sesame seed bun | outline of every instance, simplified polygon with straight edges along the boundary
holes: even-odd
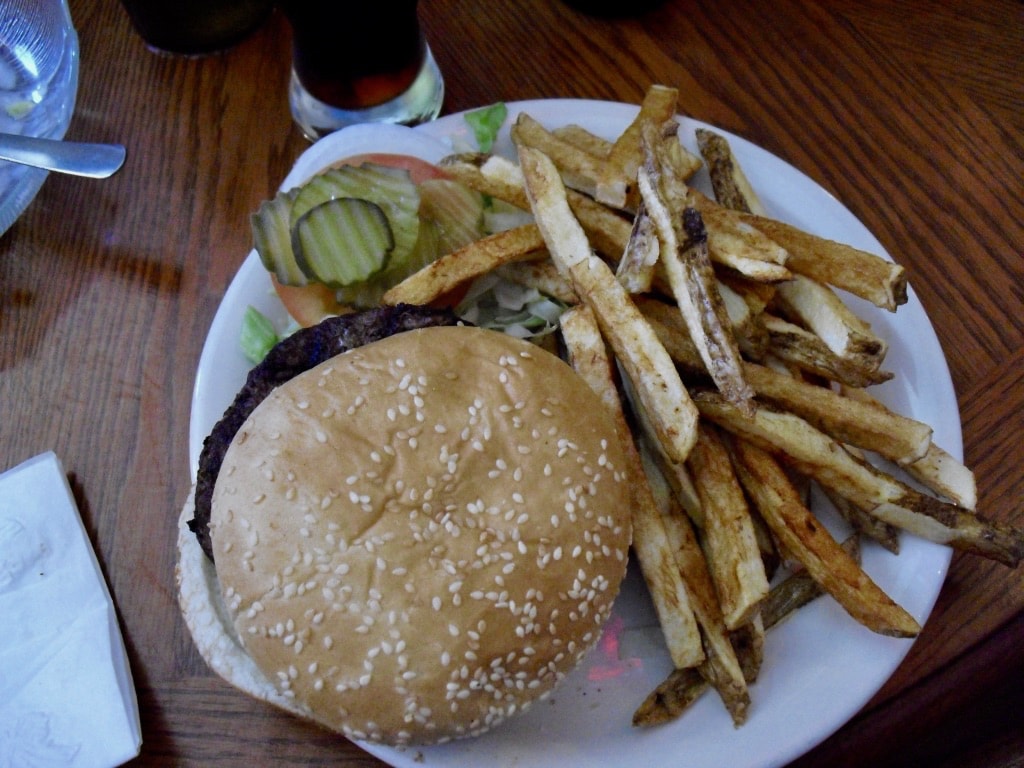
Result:
[[[193,633],[221,623],[221,640],[196,642],[215,670],[254,694],[356,739],[389,744],[429,744],[482,733],[550,692],[597,640],[626,570],[630,540],[629,495],[614,426],[596,395],[557,357],[529,343],[495,332],[463,327],[437,327],[405,332],[337,356],[276,389],[252,414],[228,449],[214,492],[210,529],[216,566],[181,563],[182,594],[201,595],[195,572],[207,567],[210,598],[221,597],[224,612],[189,621]]]

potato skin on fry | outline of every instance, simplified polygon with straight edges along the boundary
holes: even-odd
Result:
[[[805,506],[781,468],[769,453],[743,440],[731,440],[730,445],[738,475],[766,522],[792,556],[796,557],[823,589],[833,596],[856,620],[879,634],[897,637],[914,637],[921,631],[918,622],[881,590],[832,537],[827,530]]]

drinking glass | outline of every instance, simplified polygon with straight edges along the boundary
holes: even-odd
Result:
[[[0,0],[0,132],[58,139],[63,138],[71,119],[77,94],[79,51],[78,41],[66,0]],[[47,171],[0,160],[0,233],[5,232],[32,200],[47,177]]]
[[[136,30],[150,49],[156,52],[197,56],[213,53],[232,47],[253,32],[269,15],[273,6],[273,0],[122,0],[123,5]]]
[[[332,0],[280,0],[279,5],[291,23],[293,35],[293,57],[289,99],[293,117],[308,139],[314,140],[347,125],[368,122],[415,124],[436,118],[443,102],[443,78],[422,32],[418,17],[417,0],[373,0],[369,2],[349,3]]]

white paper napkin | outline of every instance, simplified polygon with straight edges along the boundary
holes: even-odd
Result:
[[[136,695],[112,600],[76,507],[63,467],[53,452],[43,453],[0,475],[0,766],[57,766],[75,768],[107,768],[124,763],[140,753],[141,735]]]

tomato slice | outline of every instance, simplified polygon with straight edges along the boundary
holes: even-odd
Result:
[[[412,181],[417,184],[430,179],[449,177],[444,171],[435,165],[419,158],[413,156],[389,153],[367,153],[354,156],[341,161],[338,165],[356,165],[367,162],[379,165],[405,169],[409,171]]]
[[[350,308],[336,301],[334,291],[324,285],[314,284],[303,286],[288,286],[280,283],[271,275],[274,287],[287,312],[300,326],[307,327],[318,323],[328,316],[349,313]],[[344,159],[335,165],[356,165],[367,162],[385,166],[400,168],[408,171],[413,182],[418,184],[429,179],[447,178],[447,174],[435,165],[414,156],[385,153],[365,153]]]

